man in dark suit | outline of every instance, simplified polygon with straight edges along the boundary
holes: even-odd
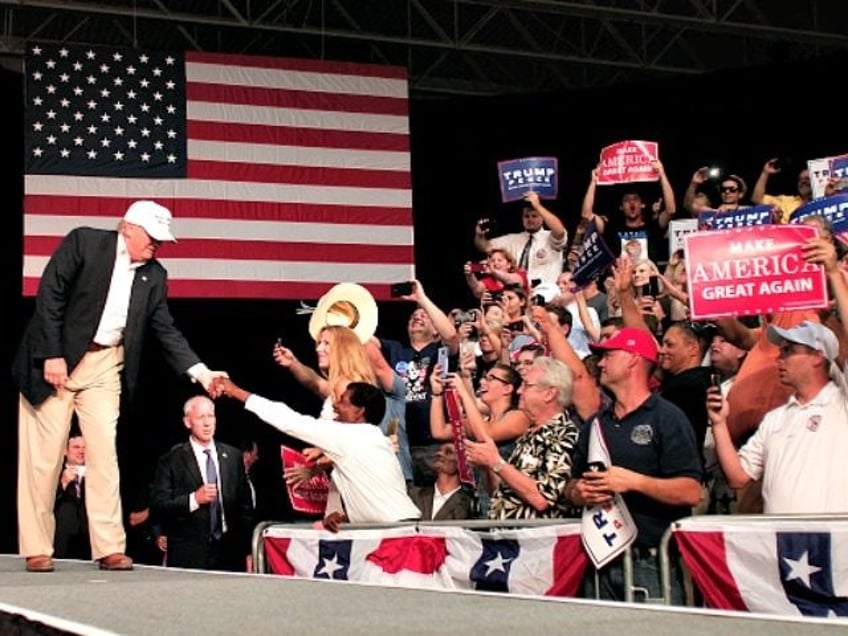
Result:
[[[167,272],[154,256],[163,241],[173,241],[170,210],[150,201],[138,201],[129,206],[116,232],[82,227],[69,232],[46,265],[38,289],[35,312],[23,336],[13,366],[14,379],[20,392],[19,416],[18,512],[20,547],[28,571],[43,572],[53,571],[53,510],[63,451],[75,410],[86,443],[90,469],[87,475],[87,504],[92,554],[104,570],[131,570],[133,561],[125,555],[126,542],[119,492],[119,474],[115,441],[122,389],[130,403],[136,390],[145,336],[149,331],[156,337],[169,364],[180,373],[185,373],[208,389],[217,374],[204,365],[175,326],[167,304]]]
[[[252,523],[252,502],[241,453],[238,448],[215,441],[216,420],[214,403],[206,395],[189,398],[184,407],[184,424],[190,432],[189,440],[174,447],[160,458],[154,478],[150,505],[161,521],[163,534],[167,537],[166,565],[173,567],[242,571],[248,569]]]
[[[79,432],[74,432],[69,436],[65,457],[64,468],[59,478],[54,513],[56,527],[54,541],[54,555],[59,558],[91,559],[89,540],[88,525],[85,507],[85,441]]]
[[[473,504],[473,499],[468,493],[464,491],[459,477],[456,453],[453,443],[444,443],[439,447],[431,464],[436,480],[433,485],[423,487],[411,486],[409,490],[410,497],[422,513],[421,520],[444,520],[467,519],[472,518]]]

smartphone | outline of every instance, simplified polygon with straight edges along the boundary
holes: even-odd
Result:
[[[508,323],[506,326],[507,330],[514,332],[523,332],[525,327],[524,322],[519,320],[514,322]]]
[[[660,292],[659,289],[659,280],[658,276],[654,275],[649,277],[649,282],[641,287],[641,294],[644,296],[650,296],[654,298],[658,297]]]
[[[443,380],[447,378],[448,373],[449,361],[449,351],[447,346],[443,346],[438,349],[437,360],[437,364],[440,365],[440,376]]]
[[[482,263],[471,263],[470,268],[472,273],[479,274],[485,273],[486,269],[486,265]]]
[[[410,280],[406,282],[396,283],[391,285],[390,289],[390,293],[391,297],[395,298],[403,296],[408,296],[413,293],[414,285]]]
[[[720,374],[716,373],[710,373],[710,385],[720,390],[722,382]]]
[[[275,342],[277,346],[283,347],[283,341],[282,337],[277,337]]]
[[[588,463],[587,468],[589,472],[597,472],[606,471],[606,465],[601,461],[594,461]]]

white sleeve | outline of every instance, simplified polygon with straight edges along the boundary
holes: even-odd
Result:
[[[556,239],[553,233],[549,229],[548,231],[547,241],[550,248],[554,251],[560,252],[563,251],[568,241],[568,232],[566,231],[564,235],[560,240]]]
[[[272,401],[252,393],[245,402],[245,409],[252,412],[264,421],[278,430],[315,446],[330,454],[338,454],[340,449],[339,440],[345,437],[342,427],[346,425],[331,421],[319,419],[299,413],[295,411],[282,402]]]

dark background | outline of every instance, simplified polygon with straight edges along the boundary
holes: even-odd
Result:
[[[848,151],[848,140],[841,117],[843,100],[837,97],[848,56],[842,55],[812,64],[789,64],[593,91],[500,98],[457,98],[445,101],[410,102],[416,269],[427,293],[444,309],[472,303],[461,272],[463,262],[475,256],[472,239],[476,218],[495,215],[503,232],[519,230],[519,207],[500,203],[495,163],[503,159],[542,155],[557,156],[560,165],[559,200],[546,203],[572,230],[579,218],[581,200],[601,147],[626,138],[659,141],[661,157],[680,201],[693,171],[703,165],[716,163],[746,179],[750,192],[765,160],[773,156],[790,157],[793,164],[770,182],[769,192],[794,192],[795,177],[809,159]],[[199,355],[212,369],[223,369],[248,389],[315,414],[319,401],[304,393],[285,372],[273,363],[270,354],[274,339],[280,335],[302,360],[312,365],[315,356],[306,329],[307,318],[295,315],[296,302],[228,300],[172,300],[170,304],[175,320]],[[6,98],[5,144],[9,152],[2,178],[4,213],[0,298],[6,305],[0,379],[0,552],[17,552],[15,501],[17,453],[17,396],[9,371],[21,331],[33,308],[33,299],[21,295],[22,248],[23,138],[22,80],[20,74],[1,70],[0,85]],[[132,410],[122,412],[118,441],[125,506],[150,477],[158,455],[187,436],[181,421],[181,404],[199,388],[164,365],[153,340],[147,347],[139,400]],[[279,477],[279,445],[284,438],[233,403],[221,402],[218,408],[218,439],[232,443],[247,435],[260,443],[260,481],[264,486],[269,519],[289,516]],[[378,336],[402,339],[412,306],[406,303],[381,303]],[[614,187],[599,189],[596,211],[614,213],[619,193]],[[660,196],[657,184],[644,185],[646,202]]]

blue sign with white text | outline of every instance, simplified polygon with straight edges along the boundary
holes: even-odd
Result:
[[[558,162],[556,157],[531,157],[498,162],[498,173],[503,203],[520,200],[528,192],[535,192],[542,199],[553,199],[557,198],[558,182]]]

